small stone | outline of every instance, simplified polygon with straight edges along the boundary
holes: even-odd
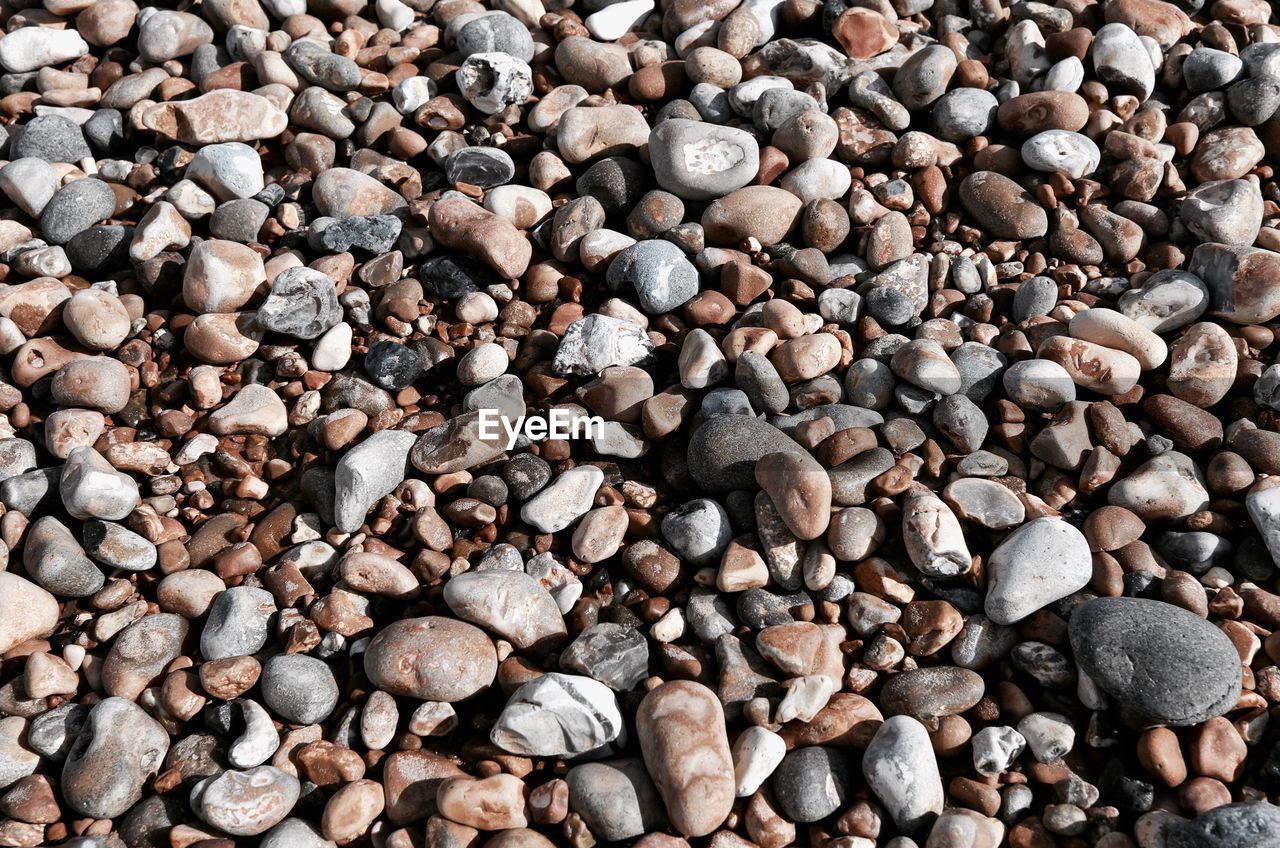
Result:
[[[988,586],[984,610],[990,619],[998,624],[1012,624],[1087,585],[1093,576],[1092,559],[1088,543],[1081,532],[1064,521],[1053,518],[1037,518],[1018,528],[993,551],[988,560]]]
[[[200,637],[200,653],[208,661],[252,655],[263,648],[267,641],[269,620],[276,612],[276,605],[270,593],[262,589],[246,586],[235,586],[219,592],[209,609],[208,617]]]
[[[0,654],[6,653],[14,647],[26,641],[46,635],[56,626],[59,613],[57,600],[48,592],[31,581],[9,571],[0,572]]]
[[[238,142],[205,145],[197,152],[187,168],[185,175],[205,188],[218,200],[223,201],[239,198],[252,198],[264,189],[263,163],[258,153],[249,145]]]
[[[159,613],[144,617],[125,628],[116,638],[101,668],[103,687],[109,695],[136,701],[146,688],[159,682],[169,664],[180,656],[190,627],[181,616],[169,613]]]
[[[1108,493],[1108,503],[1127,508],[1145,522],[1154,522],[1182,519],[1208,506],[1208,495],[1202,473],[1191,458],[1175,451],[1168,451],[1152,458],[1111,487]]]
[[[325,334],[342,320],[342,310],[338,302],[335,282],[323,273],[306,267],[292,267],[279,272],[271,283],[271,292],[256,312],[256,320],[264,329],[304,339],[313,339]]]
[[[346,453],[335,468],[333,505],[335,525],[343,532],[355,532],[363,524],[368,511],[404,481],[408,456],[417,440],[416,434],[395,430],[383,430],[376,433]]]
[[[267,764],[243,771],[228,770],[199,782],[191,789],[191,805],[204,822],[232,836],[255,836],[268,830],[284,819],[297,803],[301,789],[298,779],[290,774]]]
[[[508,701],[491,732],[491,741],[502,749],[521,756],[569,757],[587,753],[613,742],[622,733],[624,728],[615,697],[608,687],[590,678],[551,672],[536,678],[518,689]]]
[[[649,150],[657,182],[665,189],[687,200],[708,200],[721,197],[747,185],[755,175],[759,166],[759,147],[753,136],[739,129],[696,121],[673,119],[657,124],[649,138]]]
[[[41,229],[47,242],[57,245],[66,244],[76,235],[113,215],[116,207],[115,194],[105,182],[91,178],[84,178],[67,183],[57,190],[44,206],[40,218]]]
[[[1036,134],[1022,144],[1021,153],[1024,163],[1032,169],[1048,173],[1062,172],[1075,179],[1093,173],[1100,164],[1101,154],[1096,144],[1085,135],[1063,130],[1050,130]]]
[[[402,619],[381,629],[366,648],[363,664],[365,673],[373,684],[392,694],[424,700],[452,703],[466,699],[487,689],[497,673],[497,655],[492,643],[478,627],[454,619],[430,616],[424,618]]]
[[[522,507],[520,514],[522,520],[545,533],[554,533],[571,525],[590,510],[596,493],[604,479],[602,471],[597,466],[583,465],[571,469],[563,473]]]
[[[455,76],[458,87],[464,98],[474,107],[487,114],[497,113],[510,104],[524,104],[533,94],[532,72],[528,64],[517,57],[500,52],[473,53],[466,57]]]
[[[653,316],[676,310],[698,293],[699,283],[697,270],[677,246],[667,240],[651,239],[641,241],[621,251],[610,264],[606,279],[609,286],[615,289],[633,288],[644,311]]]
[[[569,791],[568,808],[579,815],[594,835],[606,841],[622,841],[636,838],[648,832],[658,831],[666,826],[666,816],[661,797],[645,769],[644,763],[637,759],[625,759],[574,766],[566,776]]]
[[[265,97],[247,92],[228,89],[217,89],[192,99],[156,104],[143,110],[140,117],[145,128],[186,144],[206,144],[237,141],[246,142],[278,137],[288,126],[288,116]]]
[[[63,504],[69,514],[78,519],[96,518],[106,520],[120,520],[126,518],[139,503],[138,486],[130,476],[118,471],[91,447],[80,447],[72,451],[63,467],[59,488]]]
[[[316,178],[312,191],[317,209],[323,216],[342,219],[358,216],[367,216],[391,214],[407,205],[401,196],[372,177],[358,171],[347,168],[330,168]]]
[[[1098,78],[1112,90],[1118,93],[1135,96],[1141,102],[1150,96],[1155,86],[1155,71],[1145,47],[1135,32],[1123,23],[1107,23],[1095,32],[1090,52]]]
[[[991,171],[978,171],[965,178],[959,189],[960,198],[966,209],[984,229],[996,238],[1029,239],[1043,237],[1048,232],[1048,217],[1046,212],[1023,187],[1007,177]]]
[[[683,559],[695,565],[707,564],[718,558],[733,537],[728,515],[717,501],[703,498],[685,503],[669,512],[662,520],[662,535],[674,552]]]
[[[903,509],[903,539],[909,557],[918,570],[930,577],[952,577],[968,573],[972,567],[972,557],[968,549],[961,526],[957,518],[940,498],[926,491],[913,491],[908,496]]]
[[[617,691],[631,691],[649,675],[649,643],[637,628],[609,622],[600,622],[584,630],[560,655],[560,665],[565,670],[587,675]]]
[[[795,749],[786,755],[773,774],[772,785],[781,808],[790,819],[802,823],[815,822],[827,817],[844,805],[851,781],[851,766],[843,753],[836,749],[824,747],[805,747]]]
[[[270,437],[280,436],[288,430],[288,411],[276,392],[262,385],[250,384],[238,390],[228,403],[213,412],[208,418],[209,432],[218,435],[241,434],[264,435]]]
[[[273,657],[264,663],[260,680],[263,701],[276,715],[294,724],[320,724],[331,714],[338,702],[339,690],[332,671],[327,664],[316,658],[300,654],[286,654]]]
[[[8,31],[0,42],[0,66],[11,73],[19,74],[37,70],[48,66],[62,64],[89,54],[89,45],[77,30],[71,28],[63,29],[35,25],[22,27]]]
[[[1188,229],[1206,242],[1218,242],[1230,245],[1250,246],[1255,242],[1263,217],[1263,201],[1258,185],[1248,180],[1239,179],[1201,184],[1188,193],[1181,203],[1178,213]]]
[[[754,471],[757,483],[769,496],[775,508],[791,532],[802,541],[816,539],[826,531],[829,522],[832,499],[831,482],[826,470],[815,460],[804,452],[787,452],[767,453],[756,463]]]
[[[927,832],[943,809],[944,795],[936,759],[928,732],[916,719],[903,715],[889,717],[880,726],[863,755],[862,770],[869,787],[881,801],[899,829],[906,833],[920,834]]]

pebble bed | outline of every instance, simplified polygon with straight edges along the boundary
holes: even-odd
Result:
[[[164,8],[116,0],[4,0],[0,14],[0,848],[538,848],[622,843],[642,848],[1276,848],[1280,841],[1280,499],[1280,182],[1280,18],[1264,0],[213,0]],[[530,422],[573,420],[580,432],[539,431]]]

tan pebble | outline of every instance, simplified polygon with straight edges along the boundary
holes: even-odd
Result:
[[[321,820],[321,831],[325,837],[341,845],[345,845],[363,836],[384,808],[384,795],[382,786],[373,780],[357,780],[340,788],[327,802]]]
[[[217,89],[192,99],[155,104],[144,109],[139,117],[142,127],[186,144],[208,144],[234,141],[247,142],[279,136],[288,126],[288,116],[267,98],[256,94],[230,89]]]
[[[731,812],[735,796],[734,769],[726,732],[724,714],[719,700],[711,690],[695,682],[679,680],[662,684],[649,692],[641,702],[636,715],[636,727],[645,764],[664,801],[672,826],[687,836],[704,836],[715,830]]]
[[[184,335],[184,343],[188,351],[199,360],[212,364],[229,365],[250,357],[257,351],[265,332],[256,323],[253,312],[199,314],[188,326]]]
[[[502,830],[527,827],[529,823],[525,813],[524,782],[513,775],[499,774],[485,779],[453,778],[442,781],[437,791],[436,804],[441,814],[455,822],[484,831]]]

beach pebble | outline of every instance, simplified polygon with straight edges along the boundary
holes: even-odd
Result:
[[[1077,665],[1098,686],[1136,716],[1156,723],[1180,726],[1197,724],[1233,708],[1240,694],[1240,659],[1229,639],[1216,626],[1182,608],[1159,601],[1137,598],[1099,598],[1075,608],[1069,623],[1072,649]]]

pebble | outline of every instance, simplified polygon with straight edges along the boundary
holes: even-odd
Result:
[[[0,42],[0,65],[8,72],[18,74],[34,71],[53,65],[62,64],[89,54],[89,45],[79,32],[73,29],[58,29],[40,26],[26,26],[8,31]]]
[[[461,574],[449,580],[445,586],[444,599],[450,610],[461,619],[488,628],[506,639],[518,648],[543,647],[562,640],[566,632],[563,619],[553,597],[541,583],[531,575],[517,572],[492,571]]]
[[[1023,143],[1021,150],[1023,162],[1032,169],[1048,173],[1062,172],[1076,180],[1094,172],[1100,164],[1101,154],[1096,144],[1085,135],[1063,130],[1048,130],[1033,136]]]
[[[283,133],[288,124],[288,116],[267,98],[254,93],[225,89],[218,89],[185,101],[152,105],[141,112],[140,121],[147,129],[186,144],[207,144],[227,142],[247,142],[273,138]]]
[[[376,686],[392,694],[424,700],[451,703],[467,699],[487,689],[497,673],[497,655],[492,643],[479,628],[461,621],[436,616],[403,619],[379,631],[366,648],[364,659],[364,672]]]
[[[978,171],[965,178],[959,186],[959,196],[966,209],[982,227],[998,238],[1029,239],[1042,237],[1048,232],[1048,217],[1045,211],[1026,190],[1009,178],[993,171]]]
[[[545,533],[552,533],[570,526],[591,508],[595,495],[604,479],[603,473],[597,466],[580,466],[562,474],[523,506],[520,513],[521,519]]]
[[[97,179],[85,178],[66,183],[54,193],[44,206],[40,216],[40,224],[45,237],[51,244],[62,245],[91,226],[112,216],[116,206],[115,195],[106,182]]]
[[[522,756],[570,757],[589,753],[616,740],[623,731],[623,724],[613,692],[605,685],[589,678],[552,672],[538,677],[522,686],[511,696],[490,732],[493,743],[504,750]]]
[[[642,309],[650,315],[659,315],[679,308],[698,293],[699,283],[697,270],[676,245],[661,239],[649,239],[640,241],[618,253],[610,264],[606,277],[608,285],[615,289],[632,288],[638,297]]]
[[[624,841],[663,829],[666,824],[666,814],[662,800],[642,761],[635,759],[621,759],[604,762],[587,763],[570,768],[565,778],[568,785],[568,806],[598,838],[610,841]]]
[[[753,136],[743,130],[697,121],[671,119],[661,123],[650,134],[648,148],[657,182],[665,189],[687,200],[710,200],[722,197],[749,184],[759,168],[759,145]]]
[[[191,789],[191,802],[199,817],[207,824],[233,836],[253,836],[266,832],[281,822],[297,804],[302,789],[296,776],[269,765],[261,765],[244,771],[229,770],[200,781]]]
[[[264,329],[302,339],[315,339],[335,327],[342,320],[342,311],[337,298],[336,285],[333,280],[321,272],[309,268],[293,267],[282,271],[272,280],[270,293],[257,310],[255,319]]]
[[[79,814],[95,818],[112,818],[122,815],[142,797],[144,786],[160,769],[169,748],[169,738],[163,727],[134,702],[120,697],[107,697],[91,708],[68,753],[62,768],[60,784],[65,801]]]
[[[609,622],[598,622],[585,630],[560,654],[560,665],[566,670],[586,675],[619,692],[632,690],[648,676],[649,652],[648,642],[637,628]]]
[[[289,722],[300,725],[321,723],[330,715],[338,702],[339,694],[338,685],[330,668],[319,659],[301,654],[286,654],[272,657],[263,664],[260,682],[264,702],[277,715]]]
[[[1155,86],[1155,72],[1145,46],[1134,31],[1124,23],[1115,22],[1106,24],[1095,33],[1089,50],[1099,80],[1119,93],[1134,96],[1141,102],[1150,96]]]
[[[664,683],[649,692],[641,702],[636,715],[636,729],[645,764],[663,800],[672,827],[687,837],[705,836],[717,828],[731,812],[736,794],[733,762],[726,733],[723,708],[713,692],[701,684],[691,681],[676,680]]]
[[[270,593],[262,589],[248,586],[234,586],[216,595],[209,609],[208,617],[200,637],[200,652],[207,661],[251,655],[260,650],[266,642],[269,622],[276,611],[276,605]]]
[[[12,648],[29,640],[47,635],[56,626],[59,614],[57,601],[54,596],[38,585],[16,574],[7,571],[0,573],[0,621],[0,653],[7,653]]]
[[[1100,688],[1140,719],[1175,726],[1196,725],[1234,708],[1240,695],[1240,660],[1227,635],[1206,620],[1179,607],[1159,601],[1136,598],[1099,598],[1075,608],[1069,623],[1072,650],[1079,667]]]
[[[910,716],[898,715],[886,719],[876,731],[862,758],[862,770],[868,786],[882,803],[899,829],[908,834],[922,834],[929,830],[943,810],[944,798],[942,783],[930,738],[924,726]]]
[[[778,803],[789,818],[799,823],[816,822],[837,811],[845,804],[851,781],[851,765],[838,749],[814,746],[795,749],[785,756],[774,772],[771,781]]]
[[[409,452],[417,440],[416,434],[393,430],[383,430],[370,437],[346,453],[335,469],[333,511],[335,522],[344,532],[353,532],[363,524],[368,511],[403,482]]]
[[[1063,520],[1052,518],[1036,518],[1015,530],[993,551],[988,561],[988,586],[984,604],[986,615],[996,624],[1012,624],[1086,586],[1093,577],[1093,563],[1088,543],[1081,532]]]

